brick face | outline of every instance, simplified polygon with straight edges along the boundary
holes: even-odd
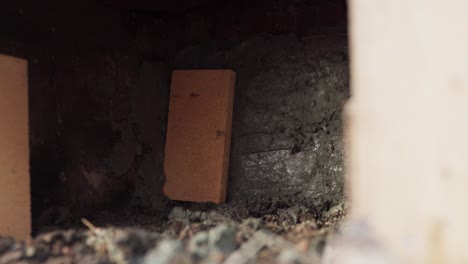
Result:
[[[0,236],[12,236],[18,239],[25,239],[29,238],[31,231],[30,194],[29,160],[28,117],[28,89],[27,62],[24,60],[0,55],[0,169]]]
[[[230,70],[178,70],[173,72],[171,89],[165,157],[165,168],[166,182],[164,188],[164,192],[170,199],[184,201],[221,203],[225,201],[228,168],[235,78],[235,73]]]

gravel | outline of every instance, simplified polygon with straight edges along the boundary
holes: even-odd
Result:
[[[319,260],[330,237],[339,232],[347,207],[344,203],[339,207],[333,207],[327,212],[317,217],[305,207],[299,206],[278,209],[274,212],[257,217],[244,213],[245,209],[239,206],[235,207],[223,206],[197,209],[177,206],[173,208],[166,221],[157,223],[158,227],[138,228],[104,226],[96,227],[89,221],[85,221],[88,229],[78,228],[41,233],[28,242],[16,241],[10,238],[0,238],[0,264],[11,263],[132,263],[140,264],[159,263],[303,263],[315,263]]]

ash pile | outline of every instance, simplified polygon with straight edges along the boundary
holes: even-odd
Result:
[[[257,216],[250,214],[246,208],[238,205],[228,204],[206,210],[202,209],[182,207],[174,207],[166,220],[158,224],[138,227],[98,227],[87,220],[83,220],[87,227],[41,233],[29,242],[19,242],[9,238],[0,238],[0,263],[139,263],[143,264],[158,263],[296,263],[320,263],[324,251],[330,239],[340,232],[347,209],[347,204],[339,204],[320,214],[314,213],[302,205],[278,209],[274,212]]]

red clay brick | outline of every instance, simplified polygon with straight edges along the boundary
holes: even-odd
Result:
[[[30,194],[29,159],[28,118],[28,90],[27,61],[21,59],[0,55],[0,169],[0,236],[12,236],[18,239],[29,239],[31,231]]]
[[[230,70],[178,70],[173,72],[171,90],[165,158],[165,166],[166,182],[164,188],[164,192],[170,199],[183,201],[220,203],[225,201],[229,156],[235,77],[235,73]]]

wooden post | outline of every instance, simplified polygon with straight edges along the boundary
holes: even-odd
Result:
[[[0,236],[12,236],[17,239],[29,239],[31,231],[30,192],[29,161],[29,143],[28,120],[28,89],[27,62],[21,59],[0,55]]]
[[[468,164],[468,14],[468,2],[460,0],[350,0],[350,19],[352,87],[352,98],[347,107],[347,115],[348,168],[353,220],[364,222],[370,227],[378,241],[395,257],[405,263],[468,263]]]

